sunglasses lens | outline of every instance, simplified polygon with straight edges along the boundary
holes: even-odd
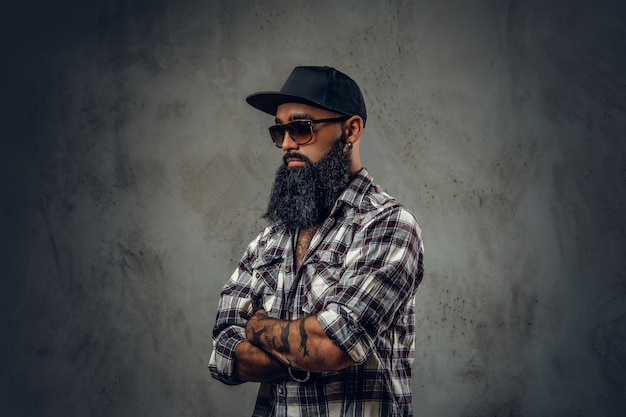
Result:
[[[299,144],[303,144],[309,141],[311,137],[312,133],[310,124],[305,122],[293,122],[289,124],[288,123],[287,128],[291,137]]]
[[[277,147],[282,147],[282,143],[284,138],[284,133],[286,129],[287,128],[283,125],[270,126],[269,131],[272,140]]]
[[[293,122],[283,125],[274,125],[269,128],[269,132],[272,140],[277,147],[282,147],[285,131],[287,131],[292,139],[299,144],[306,144],[312,137],[311,124],[306,122]]]

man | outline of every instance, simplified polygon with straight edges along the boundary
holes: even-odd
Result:
[[[418,225],[413,215],[375,184],[362,164],[359,156],[360,140],[367,117],[363,97],[357,84],[346,75],[330,67],[296,67],[279,92],[261,92],[246,97],[250,105],[275,117],[275,125],[269,128],[271,139],[283,152],[283,164],[278,170],[265,217],[271,224],[251,242],[221,294],[213,335],[214,347],[209,366],[212,376],[228,385],[250,381],[262,382],[253,416],[412,416],[411,389],[411,366],[414,358],[415,292],[423,276],[423,249]]]

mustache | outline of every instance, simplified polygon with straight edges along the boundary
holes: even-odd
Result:
[[[283,157],[283,161],[286,166],[288,164],[288,160],[291,160],[296,159],[304,162],[308,165],[312,165],[312,161],[307,157],[297,152],[287,152]]]

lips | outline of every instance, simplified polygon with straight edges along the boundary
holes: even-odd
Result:
[[[306,165],[305,162],[299,159],[288,159],[287,162],[287,166],[291,168],[294,167],[302,167]]]
[[[285,154],[283,158],[284,162],[288,167],[301,166],[305,166],[306,164],[306,159],[304,156],[293,154]]]

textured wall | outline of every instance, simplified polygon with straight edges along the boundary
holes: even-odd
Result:
[[[626,7],[615,1],[321,1],[302,4],[288,1],[31,1],[4,6],[3,25],[0,267],[2,316],[0,414],[8,416],[242,416],[250,413],[257,385],[226,387],[208,377],[211,332],[219,291],[247,244],[265,223],[260,219],[280,156],[266,135],[271,119],[244,104],[247,93],[279,87],[295,64],[330,64],[353,76],[363,88],[370,115],[363,140],[364,162],[378,183],[416,213],[425,233],[427,274],[418,294],[418,330],[414,385],[416,411],[422,416],[619,416],[626,410],[626,295],[625,270],[626,118]]]

